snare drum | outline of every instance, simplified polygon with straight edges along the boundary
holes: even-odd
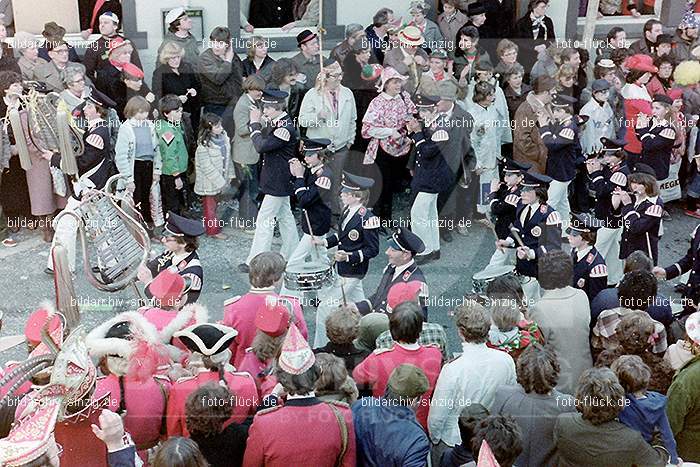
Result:
[[[293,270],[285,271],[284,276],[284,284],[287,290],[302,291],[316,291],[331,286],[335,281],[335,273],[331,266],[327,266],[319,271],[319,265],[314,265],[304,266]]]
[[[487,268],[474,274],[472,278],[472,289],[474,294],[485,294],[486,292],[487,285],[497,277],[513,274],[515,267],[511,265],[489,265]]]

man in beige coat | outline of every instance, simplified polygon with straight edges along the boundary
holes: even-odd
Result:
[[[554,350],[557,354],[561,370],[556,390],[568,394],[574,394],[581,374],[593,365],[589,344],[590,304],[584,291],[571,287],[573,272],[573,264],[570,256],[560,250],[553,250],[546,254],[540,261],[538,281],[543,290],[541,299],[530,307],[530,318],[538,324],[545,338],[546,345]]]
[[[528,94],[525,101],[519,106],[514,115],[515,124],[513,134],[513,157],[515,161],[531,165],[531,171],[545,175],[547,155],[548,151],[541,138],[537,121],[539,111],[551,115],[549,104],[551,100],[551,93],[555,88],[555,81],[546,75],[537,79],[533,87],[533,91]]]

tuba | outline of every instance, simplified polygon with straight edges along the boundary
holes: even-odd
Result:
[[[41,151],[49,151],[63,155],[71,153],[73,157],[62,157],[61,170],[68,175],[78,175],[77,165],[71,165],[69,161],[75,161],[75,157],[82,155],[84,148],[81,131],[70,124],[70,116],[64,111],[59,111],[58,106],[60,95],[54,92],[44,92],[45,88],[39,83],[30,81],[25,83],[27,91],[19,97],[27,113],[28,133],[32,143]],[[23,169],[28,170],[31,166],[27,142],[25,138],[18,109],[11,109],[7,117],[17,140],[20,161]]]
[[[77,221],[82,250],[85,274],[89,283],[97,289],[108,292],[114,292],[125,288],[130,285],[135,286],[138,270],[147,261],[150,249],[150,238],[144,227],[120,206],[121,199],[112,191],[115,184],[124,175],[116,174],[107,181],[104,190],[91,190],[83,193],[81,204],[75,211],[63,211],[56,216],[55,223],[63,216],[71,216]]]

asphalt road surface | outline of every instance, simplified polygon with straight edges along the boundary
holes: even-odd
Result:
[[[454,240],[441,246],[441,259],[422,266],[428,280],[430,299],[429,320],[443,325],[448,333],[451,351],[460,351],[459,340],[449,312],[472,287],[472,274],[484,268],[494,250],[495,237],[490,229],[478,223],[469,226],[467,236],[454,235]],[[0,247],[0,308],[5,314],[0,335],[21,334],[28,315],[44,301],[54,301],[53,277],[43,273],[50,245],[43,242],[38,231],[23,230],[13,237],[20,242],[15,248]],[[199,255],[204,268],[204,286],[199,302],[207,307],[212,321],[221,320],[223,313],[223,302],[229,298],[245,293],[249,286],[247,274],[238,273],[236,267],[247,255],[253,237],[231,227],[223,229],[230,237],[224,241],[205,238],[200,242]],[[79,253],[75,289],[81,309],[81,321],[88,330],[119,312],[136,309],[135,292],[130,288],[114,293],[101,292],[89,285],[82,272],[82,260]],[[662,265],[671,264],[684,254],[688,247],[689,236],[699,221],[684,215],[679,203],[668,206],[672,219],[664,222],[665,234],[661,241],[660,260]],[[377,285],[382,271],[387,262],[384,253],[388,245],[382,238],[378,256],[370,262],[370,271],[364,281],[364,290],[367,295],[373,292]],[[0,363],[26,357],[25,346],[21,345],[0,354]],[[315,327],[315,310],[307,306],[305,313],[311,337]],[[402,194],[398,211],[408,220],[408,200]],[[672,293],[672,283],[662,283],[659,290],[677,300],[679,295]],[[153,247],[155,253],[162,252],[162,246],[156,243]],[[227,214],[221,218],[229,222],[231,209],[226,209]],[[275,238],[273,249],[279,249],[279,238]]]

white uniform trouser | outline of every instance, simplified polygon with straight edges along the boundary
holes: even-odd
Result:
[[[295,220],[291,211],[289,196],[272,196],[266,194],[261,205],[256,221],[255,233],[249,254],[245,262],[249,265],[252,259],[258,254],[271,250],[274,231],[275,219],[279,225],[280,234],[282,241],[280,252],[285,259],[290,257],[299,240]]]
[[[341,289],[341,283],[344,291],[347,303],[352,303],[361,301],[365,299],[361,278],[346,278],[338,276],[333,286],[323,290],[319,291],[318,295],[323,298],[317,309],[314,344],[314,348],[325,346],[328,342],[325,322],[329,315],[341,305],[343,304],[343,292]]]
[[[563,182],[552,180],[550,183],[548,191],[548,204],[555,210],[559,212],[562,222],[562,235],[565,235],[565,230],[569,227],[570,221],[570,208],[568,196],[568,187],[571,182]]]
[[[295,272],[303,270],[308,271],[319,271],[325,269],[329,263],[327,255],[327,248],[323,245],[313,245],[311,235],[304,233],[301,239],[287,261],[286,270],[291,272]],[[305,261],[307,257],[311,257],[309,261]]]
[[[72,215],[65,215],[53,221],[53,227],[55,231],[51,246],[51,250],[58,243],[62,244],[66,249],[68,262],[71,272],[75,272],[76,254],[76,245],[78,226],[78,221]],[[62,212],[75,212],[80,205],[82,203],[71,196],[68,199],[66,206]],[[51,251],[48,256],[47,267],[53,271],[53,259]]]
[[[410,217],[411,215],[411,231],[415,234],[422,240],[425,245],[425,250],[422,254],[426,255],[440,249],[437,206],[438,194],[418,192],[411,208]]]
[[[613,229],[602,227],[597,232],[595,247],[603,257],[606,263],[608,274],[608,284],[611,285],[617,284],[621,279],[623,275],[624,261],[619,259],[620,245],[622,234],[622,228]]]

